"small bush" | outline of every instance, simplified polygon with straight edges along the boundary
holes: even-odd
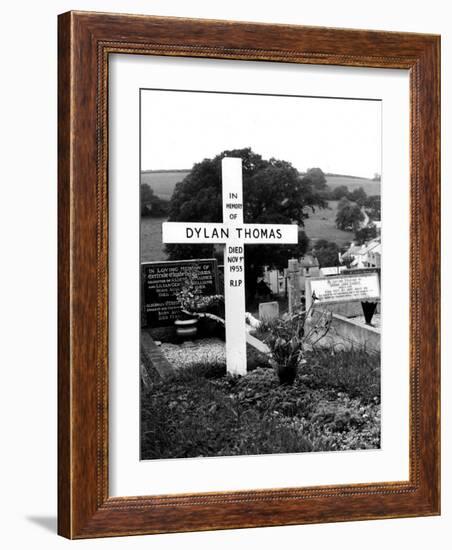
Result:
[[[314,325],[308,327],[306,323],[309,313],[301,311],[293,315],[288,315],[269,321],[261,323],[257,334],[269,347],[273,361],[276,365],[279,380],[281,385],[292,385],[296,378],[299,366],[304,363],[305,348],[310,348],[328,332],[331,324],[332,314],[326,311],[317,319]]]

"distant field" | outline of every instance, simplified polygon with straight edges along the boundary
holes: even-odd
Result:
[[[141,172],[141,182],[148,184],[159,198],[165,199],[169,200],[171,198],[175,185],[179,182],[183,180],[186,175],[191,171],[188,170],[184,171],[165,171]]]
[[[327,182],[330,187],[333,188],[343,185],[347,186],[351,192],[352,191],[359,187],[363,188],[367,195],[380,195],[381,191],[381,183],[378,181],[374,181],[370,179],[364,178],[358,178],[346,176],[326,176]]]
[[[156,261],[161,261],[167,259],[164,249],[164,245],[162,242],[162,223],[167,219],[163,218],[142,217],[141,220],[141,262]]]
[[[183,170],[179,171],[150,171],[142,172],[141,177],[142,183],[147,183],[153,189],[157,196],[163,199],[170,199],[175,186],[178,182],[183,180],[190,170]],[[369,195],[380,195],[380,182],[376,182],[365,178],[358,178],[347,176],[327,176],[328,185],[332,188],[342,185],[346,185],[351,191],[358,187],[363,187],[364,191]]]
[[[329,209],[316,209],[315,213],[309,212],[309,218],[305,222],[304,230],[312,243],[320,239],[324,239],[335,242],[340,246],[350,242],[353,238],[353,233],[337,229],[335,225],[335,221],[337,210],[338,201],[329,201]]]

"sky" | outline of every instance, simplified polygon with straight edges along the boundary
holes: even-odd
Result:
[[[212,158],[224,150],[250,147],[265,159],[273,157],[291,162],[299,171],[305,171],[309,168],[320,167],[324,172],[351,175],[371,178],[376,173],[381,173],[381,101],[352,99],[313,98],[294,96],[273,96],[195,92],[142,90],[141,95],[141,170],[176,169],[188,169],[205,158]]]

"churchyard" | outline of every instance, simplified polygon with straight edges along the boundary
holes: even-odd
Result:
[[[142,251],[141,388],[141,459],[147,459],[366,449],[380,448],[380,349],[379,310],[380,292],[379,269],[330,268],[323,271],[306,257],[289,257],[283,270],[278,271],[274,289],[264,271],[251,299],[247,296],[246,261],[248,247],[295,246],[298,241],[298,228],[296,224],[245,223],[241,159],[227,158],[222,160],[222,223],[160,221],[157,238],[163,245]],[[165,245],[206,245],[223,248],[223,256],[168,260],[158,254]]]

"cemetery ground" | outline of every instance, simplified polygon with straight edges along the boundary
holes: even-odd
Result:
[[[264,355],[247,345],[248,373],[243,376],[227,375],[224,357],[219,353],[203,357],[201,361],[177,369],[169,376],[163,379],[154,372],[152,363],[146,364],[147,384],[142,384],[141,401],[141,459],[204,457],[302,452],[376,449],[380,447],[380,356],[361,349],[338,350],[321,348],[307,352],[293,384],[281,384],[276,371]]]

